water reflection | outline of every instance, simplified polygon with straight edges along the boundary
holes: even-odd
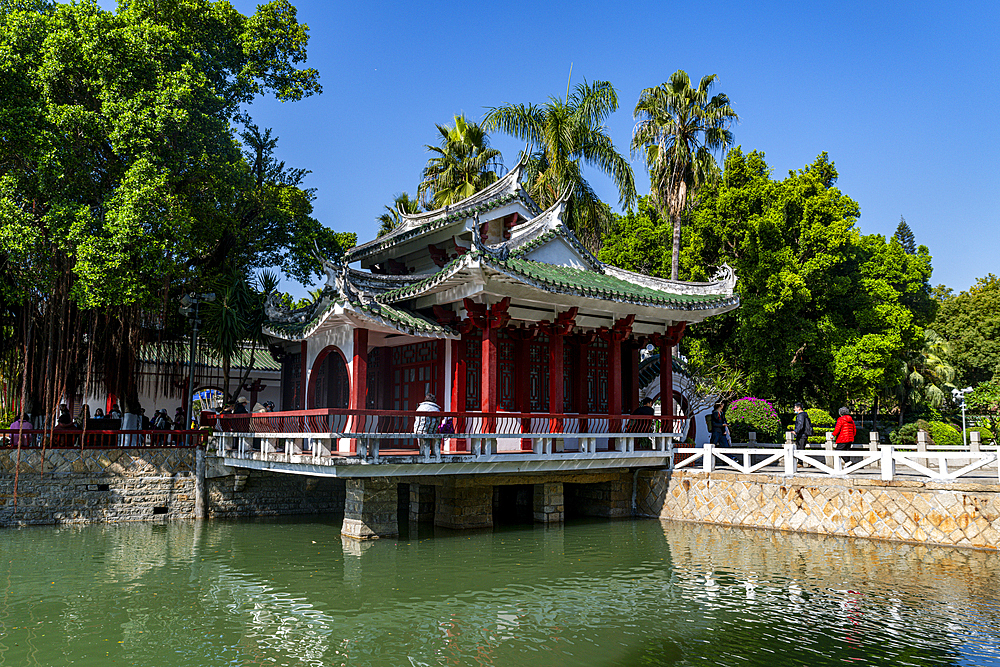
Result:
[[[526,526],[472,533],[416,526],[402,539],[360,543],[340,538],[338,519],[150,524],[1,531],[0,665],[105,665],[112,661],[152,665],[640,665],[884,663],[919,665],[999,664],[997,554],[993,553],[655,521],[581,522],[562,527]]]

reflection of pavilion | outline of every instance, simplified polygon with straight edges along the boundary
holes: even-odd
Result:
[[[541,212],[520,185],[521,163],[492,186],[453,206],[417,215],[402,215],[402,223],[389,234],[349,250],[346,260],[361,263],[361,270],[325,262],[328,278],[322,298],[308,311],[284,314],[272,308],[272,322],[266,329],[282,359],[283,410],[335,407],[414,410],[426,391],[434,393],[443,409],[459,412],[480,410],[601,415],[629,413],[639,403],[639,348],[651,343],[667,351],[679,341],[687,324],[736,308],[735,277],[727,268],[713,283],[691,283],[657,279],[608,266],[589,253],[563,223],[567,198]],[[671,367],[666,364],[661,373],[661,387],[672,388]]]

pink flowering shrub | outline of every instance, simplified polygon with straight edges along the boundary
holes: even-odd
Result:
[[[731,403],[726,415],[729,424],[733,442],[748,442],[748,432],[753,431],[757,433],[757,442],[781,442],[782,427],[780,417],[772,404],[763,399],[751,397],[744,397]]]

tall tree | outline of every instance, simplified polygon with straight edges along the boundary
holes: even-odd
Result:
[[[616,151],[604,123],[618,107],[617,93],[609,82],[597,81],[591,84],[585,81],[568,92],[565,99],[552,97],[542,105],[513,104],[489,109],[482,125],[489,131],[499,130],[523,140],[529,145],[528,163],[524,173],[531,196],[543,207],[552,206],[566,191],[573,190],[569,206],[568,224],[592,251],[599,251],[602,236],[610,227],[614,217],[609,206],[601,201],[583,175],[584,165],[595,168],[611,178],[619,192],[619,205],[630,210],[636,200],[634,177],[628,161]]]
[[[400,212],[411,214],[419,212],[420,208],[419,201],[410,197],[407,192],[401,192],[394,197],[392,206],[384,206],[385,212],[378,216],[377,220],[380,226],[377,236],[380,237],[390,232],[399,224],[401,219]]]
[[[706,187],[684,230],[684,247],[679,261],[683,279],[710,280],[711,268],[727,263],[736,270],[741,308],[692,326],[682,345],[696,363],[724,362],[747,377],[748,390],[754,395],[773,398],[786,405],[800,398],[827,407],[838,407],[846,400],[873,400],[881,389],[894,387],[901,380],[902,364],[911,350],[922,344],[927,309],[910,310],[906,299],[930,298],[925,289],[931,269],[926,247],[912,257],[880,235],[862,235],[856,227],[859,206],[834,186],[838,173],[825,154],[781,181],[774,180],[761,152],[744,153],[737,147],[728,153],[722,180]],[[655,245],[609,237],[603,257],[636,267],[647,261],[636,256]],[[647,264],[666,278],[667,265],[661,247]],[[631,234],[639,227],[616,224],[614,236]],[[650,224],[648,234],[658,233],[658,228]]]
[[[479,124],[467,120],[464,115],[454,116],[455,127],[435,125],[441,137],[439,146],[425,146],[433,154],[422,172],[422,181],[418,188],[418,198],[427,202],[431,208],[439,208],[467,198],[498,180],[496,171],[503,167],[500,151],[490,147],[488,135]]]
[[[644,154],[651,181],[651,192],[664,218],[669,218],[673,225],[671,279],[678,279],[681,233],[681,217],[704,184],[717,181],[720,171],[714,156],[715,152],[725,152],[733,143],[733,136],[729,128],[738,118],[725,94],[721,93],[708,97],[717,75],[708,75],[702,78],[697,88],[692,88],[689,76],[680,69],[668,81],[656,87],[642,90],[633,117],[638,120],[633,133],[631,147],[633,154],[637,152]]]
[[[1000,278],[991,274],[977,280],[975,285],[957,295],[942,290],[933,328],[949,342],[954,352],[953,359],[960,385],[974,385],[1000,377]]]
[[[892,238],[899,242],[907,254],[913,255],[917,253],[917,248],[914,234],[902,215],[900,221]]]
[[[285,0],[263,3],[249,17],[237,12],[229,2],[204,0],[137,0],[121,3],[117,12],[104,11],[95,3],[6,3],[0,11],[0,232],[0,307],[15,336],[6,349],[4,377],[20,377],[32,412],[47,412],[63,393],[104,389],[118,395],[128,409],[136,406],[140,346],[171,335],[174,307],[166,304],[182,290],[205,288],[231,255],[245,265],[275,262],[297,277],[319,268],[309,257],[277,258],[271,246],[302,248],[312,236],[329,252],[339,244],[310,217],[310,196],[293,179],[284,181],[241,154],[235,128],[243,121],[239,111],[267,92],[289,102],[320,92],[317,71],[296,66],[305,59],[308,28],[297,21],[295,8]],[[263,156],[271,139],[262,134]]]

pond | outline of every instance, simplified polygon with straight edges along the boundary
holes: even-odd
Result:
[[[422,526],[399,538],[362,543],[341,539],[338,517],[227,522],[104,525],[0,530],[0,666],[155,665],[162,667],[233,665],[830,665],[842,663],[912,665],[1000,665],[1000,553],[647,520],[569,522],[562,526],[511,525],[482,532],[460,532]]]

